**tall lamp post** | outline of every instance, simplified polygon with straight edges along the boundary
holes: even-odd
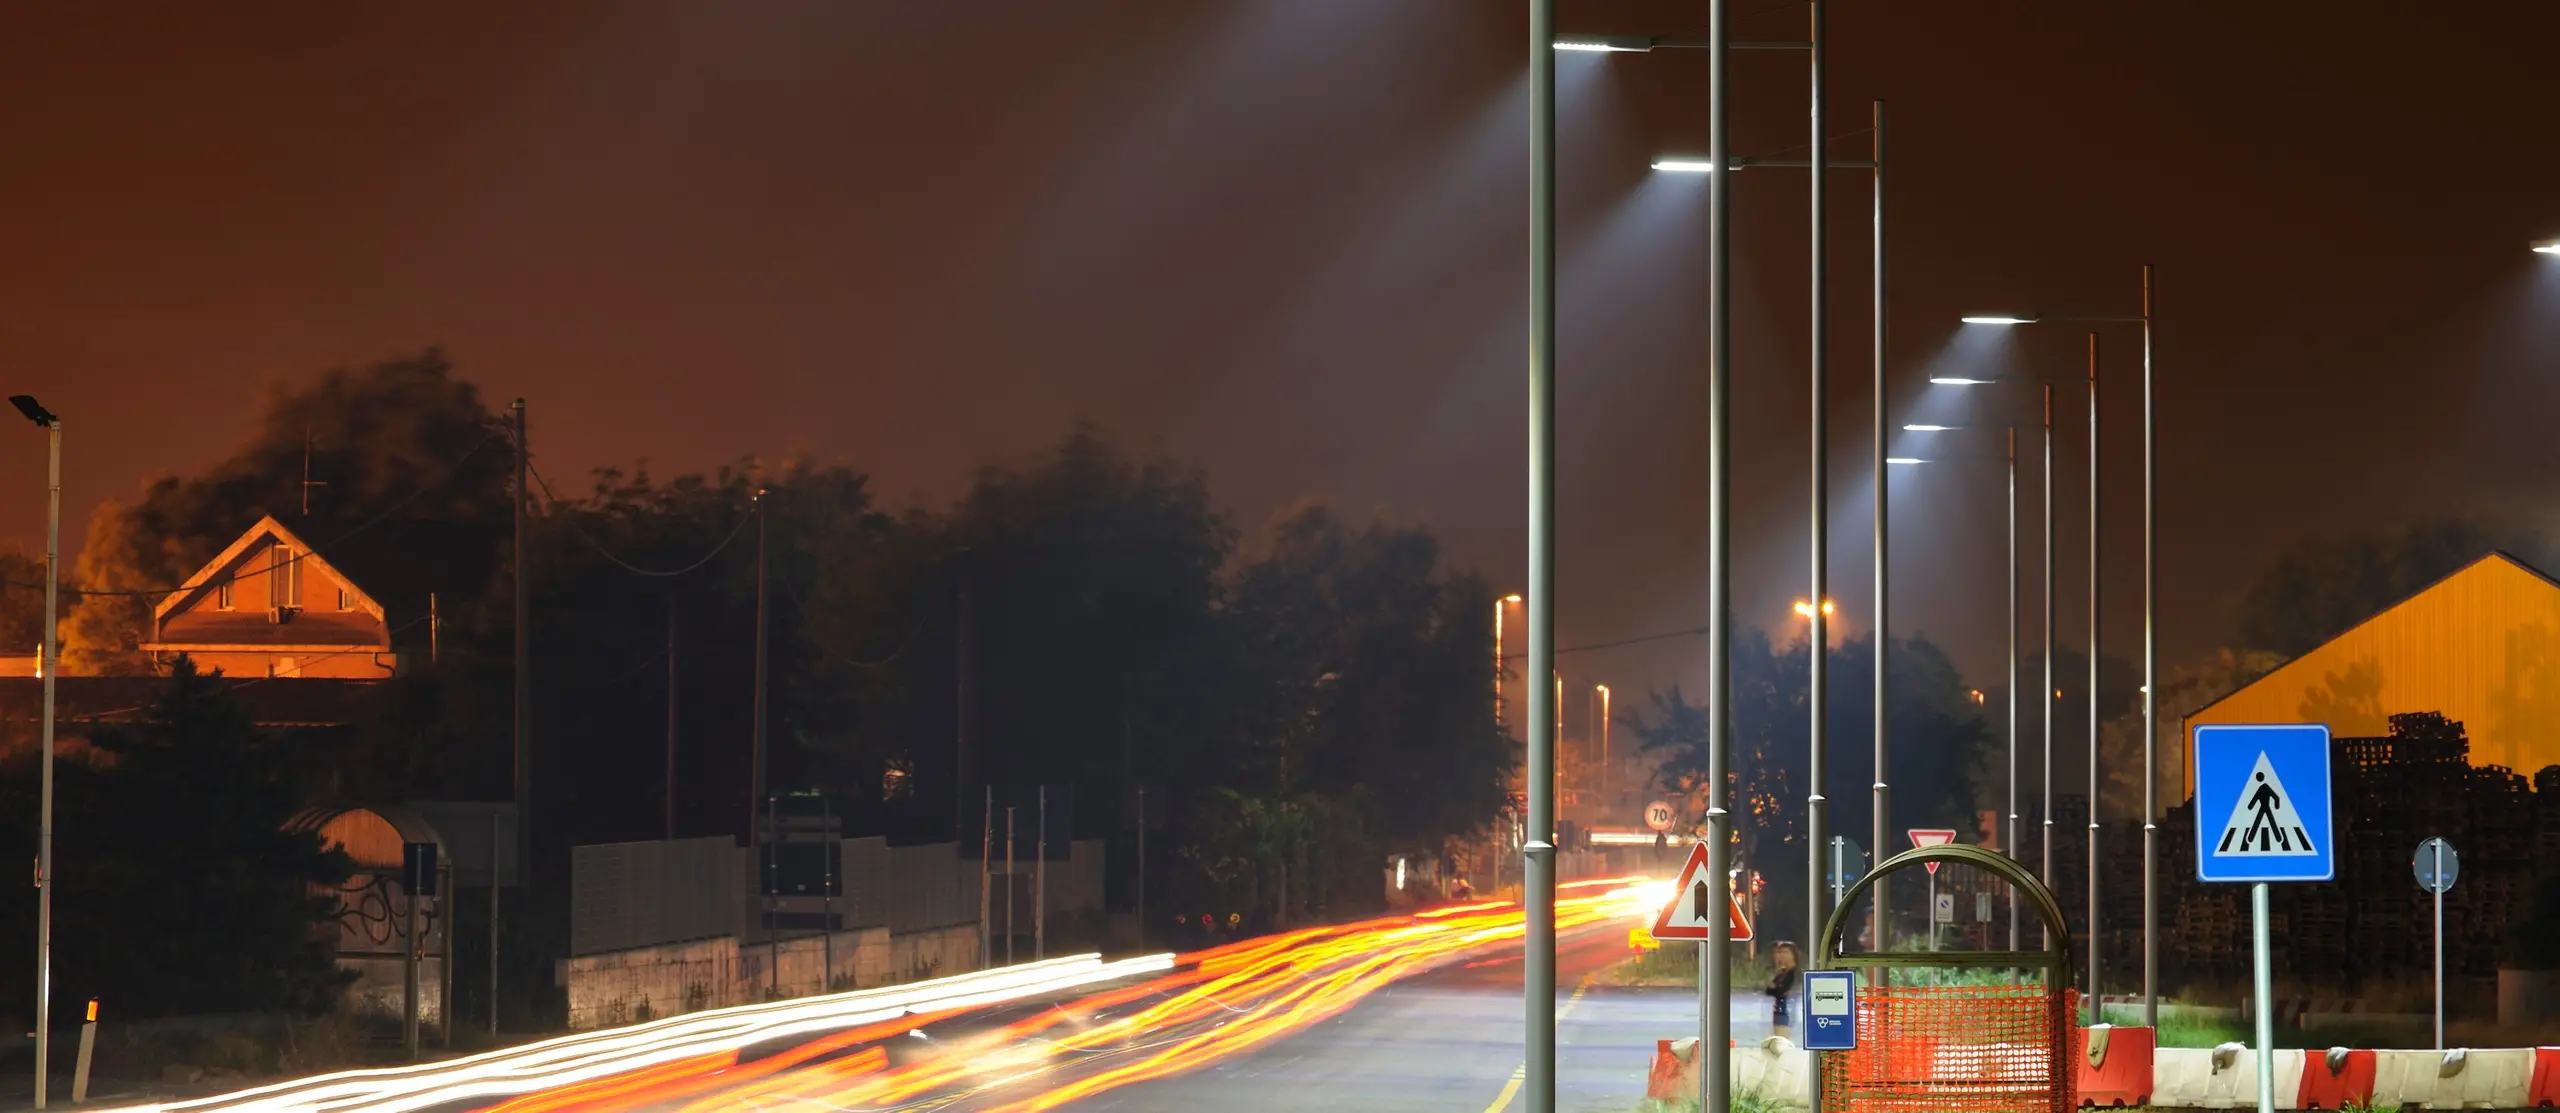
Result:
[[[2005,482],[2007,565],[2006,590],[2007,623],[2006,628],[2007,668],[2004,686],[2007,691],[2007,749],[2008,819],[2005,836],[2007,855],[2017,861],[2021,817],[2018,794],[2019,724],[2018,676],[2019,590],[2019,540],[2017,526],[2017,450],[2015,425],[2005,427]],[[2009,913],[2009,947],[2014,950],[2019,946],[2020,923],[2015,899],[2011,899]],[[1957,432],[1965,427],[1936,424],[1904,424],[1903,431],[1913,433]],[[1932,380],[1939,383],[1969,384],[1986,383],[1991,380],[1941,378]]]
[[[2052,848],[2053,838],[2050,802],[2053,792],[2052,778],[2057,690],[2054,686],[2055,535],[2053,484],[2052,387],[2044,383],[2042,388],[2042,495],[2043,547],[2041,572],[2042,670],[2040,690],[2042,738],[2040,817],[2041,835],[2039,878],[2049,889],[2054,885]],[[2010,435],[2011,662],[2012,686],[2015,690],[2018,593],[2014,425]],[[2014,860],[2023,835],[2015,792],[2016,700],[2012,698],[2012,786],[2010,838]],[[1963,387],[2001,385],[2011,380],[1960,376],[1938,376],[1931,379],[1932,384]],[[1992,319],[1967,318],[1969,323],[1989,323]]]
[[[1554,455],[1556,327],[1555,186],[1556,144],[1554,0],[1530,0],[1530,258],[1532,275],[1528,364],[1527,589],[1529,708],[1524,775],[1528,829],[1523,848],[1524,973],[1524,1098],[1529,1113],[1553,1113],[1555,1102],[1555,891],[1553,833],[1553,715],[1547,707],[1548,686],[1533,679],[1554,672]]]
[[[2143,949],[2143,1024],[2157,1027],[2157,785],[2158,777],[2156,715],[2156,495],[2152,267],[2146,263],[2140,267],[2140,312],[2136,315],[1983,315],[1964,318],[1964,323],[2009,326],[2048,322],[2139,325],[2142,350],[2141,380],[2143,484],[2143,679],[2140,691],[2143,725],[2143,874],[2142,927]],[[2089,696],[2094,708],[2096,675],[2093,601],[2092,680]],[[2560,239],[2535,245],[2535,250],[2560,255]],[[2093,847],[2096,804],[2093,773],[2092,801]],[[2093,994],[2098,947],[2092,945]],[[2093,896],[2091,929],[2098,931]],[[2097,884],[2093,849],[2092,887]],[[2094,400],[2092,474],[2094,478]],[[2091,352],[2093,384],[2095,351]],[[2093,595],[2095,552],[2093,547]]]
[[[57,611],[61,474],[61,420],[27,394],[9,398],[20,413],[48,432],[48,511],[45,559],[45,609],[39,661],[41,675],[40,802],[36,882],[39,893],[35,990],[35,1053],[33,1098],[36,1109],[46,1108],[49,1055],[51,908],[53,885],[53,853],[55,694],[59,663]]]

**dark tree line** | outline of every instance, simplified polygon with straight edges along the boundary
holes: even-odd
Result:
[[[657,837],[676,836],[743,835],[749,829],[757,584],[764,581],[770,793],[823,792],[854,833],[930,842],[976,833],[981,786],[1053,786],[1076,838],[1121,831],[1135,786],[1149,791],[1152,905],[1197,904],[1268,920],[1357,911],[1380,902],[1380,867],[1391,853],[1437,854],[1498,811],[1513,758],[1493,719],[1484,615],[1495,595],[1483,577],[1448,567],[1428,529],[1302,505],[1249,533],[1216,506],[1197,467],[1124,450],[1097,429],[1077,427],[1048,449],[981,469],[948,505],[883,506],[868,476],[845,464],[745,459],[708,473],[663,476],[641,467],[574,478],[545,471],[535,423],[535,502],[528,543],[537,889],[560,893],[570,845]],[[70,597],[66,650],[81,673],[142,673],[152,596],[127,594],[178,583],[263,515],[275,515],[384,604],[402,670],[367,690],[350,725],[237,744],[270,747],[243,765],[292,803],[507,798],[513,761],[512,435],[504,415],[434,352],[279,389],[249,443],[196,476],[167,478],[95,517]],[[560,928],[552,922],[513,947],[539,951]],[[960,745],[964,672],[975,737]],[[305,452],[316,487],[303,513]]]

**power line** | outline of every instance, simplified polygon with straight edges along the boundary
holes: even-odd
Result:
[[[608,549],[580,526],[573,515],[564,515],[559,518],[578,537],[605,559],[629,572],[646,577],[667,578],[681,576],[701,568],[727,548],[739,535],[747,523],[763,512],[761,499],[747,513],[741,515],[727,536],[700,558],[679,568],[667,570],[645,568],[628,561]],[[565,503],[551,489],[539,471],[528,464],[528,469],[547,498],[555,505]]]
[[[175,587],[129,590],[84,590],[65,584],[58,589],[71,597],[160,597],[204,587],[212,587],[233,583],[242,576],[271,572],[322,555],[324,550],[334,551],[352,538],[381,523],[458,474],[461,466],[497,435],[497,426],[484,427],[482,438],[447,465],[443,473],[404,496],[373,516],[342,533],[325,544],[295,555],[289,560],[246,571],[235,571],[198,583],[183,583]],[[42,591],[46,585],[0,580],[0,586]]]

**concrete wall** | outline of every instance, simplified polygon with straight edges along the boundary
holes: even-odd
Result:
[[[877,927],[784,940],[778,943],[748,942],[729,936],[574,957],[557,963],[556,976],[567,991],[569,1027],[576,1029],[607,1027],[679,1013],[759,1001],[895,984],[975,970],[978,945],[975,925],[960,925],[898,935]]]
[[[972,923],[891,935],[890,974],[896,982],[912,981],[970,971],[976,968],[980,944],[977,925]]]
[[[568,958],[557,963],[556,976],[567,991],[568,1021],[571,1028],[608,1027],[641,1019],[743,1003],[737,938],[725,937]]]

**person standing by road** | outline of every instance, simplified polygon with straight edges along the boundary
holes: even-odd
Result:
[[[1771,1035],[1791,1038],[1792,1032],[1789,1022],[1788,999],[1795,994],[1800,981],[1799,956],[1796,946],[1792,942],[1780,941],[1773,946],[1772,957],[1775,969],[1768,983],[1766,991],[1771,1001]]]

